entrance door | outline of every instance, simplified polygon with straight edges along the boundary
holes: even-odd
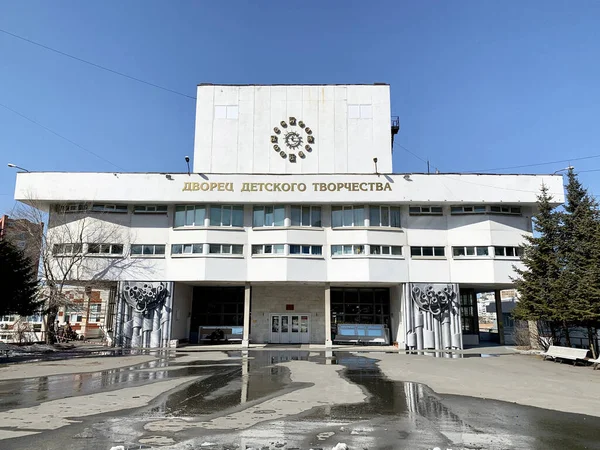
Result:
[[[271,343],[279,343],[283,344],[290,343],[296,344],[303,343],[309,343],[310,329],[310,319],[308,314],[271,314]]]

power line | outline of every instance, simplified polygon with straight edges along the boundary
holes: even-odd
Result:
[[[11,108],[4,104],[0,103],[0,106],[28,121],[42,128],[60,138],[81,149],[93,155],[102,160],[123,171],[126,171],[121,167],[98,154],[88,149],[66,137],[43,125],[38,122]]]
[[[558,160],[554,161],[515,166],[506,167],[489,169],[481,170],[475,170],[464,172],[467,173],[474,173],[489,172],[501,170],[506,170],[531,167],[546,165],[549,165],[561,163],[570,163],[570,162],[583,160],[596,158],[600,158],[600,154],[597,155],[592,155],[583,157],[566,159],[564,160]]]
[[[111,73],[127,78],[131,80],[145,84],[165,91],[195,100],[197,98],[181,92],[140,79],[101,65],[75,56],[26,38],[0,28],[0,32],[5,33],[5,34],[32,44],[61,55]]]
[[[401,148],[413,156],[422,161],[426,163],[428,162],[427,160],[421,157],[410,150],[402,145],[396,143],[396,147],[397,146]]]

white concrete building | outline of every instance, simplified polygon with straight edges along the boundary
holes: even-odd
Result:
[[[392,169],[392,140],[399,124],[391,119],[389,85],[269,86],[198,85],[198,93],[193,173],[18,173],[15,199],[44,205],[50,212],[49,234],[85,221],[111,225],[112,241],[74,244],[62,241],[55,249],[57,259],[80,251],[91,262],[76,278],[112,280],[119,283],[115,320],[116,340],[126,345],[161,346],[171,339],[198,341],[220,326],[228,336],[238,334],[244,343],[308,343],[329,345],[336,340],[388,340],[409,348],[455,348],[478,343],[476,292],[511,288],[512,265],[519,264],[519,246],[531,229],[531,219],[541,184],[547,185],[557,203],[563,203],[561,175],[395,174]]]

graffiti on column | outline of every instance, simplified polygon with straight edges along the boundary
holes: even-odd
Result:
[[[406,340],[407,348],[413,350],[425,350],[462,349],[462,332],[460,322],[460,311],[458,301],[458,284],[413,284],[409,285],[409,292],[404,297],[404,306],[406,329]]]
[[[167,282],[125,282],[122,287],[121,304],[121,312],[118,319],[122,323],[120,340],[123,347],[136,347],[153,348],[165,346],[169,338],[169,322],[171,310],[167,301],[170,296]]]

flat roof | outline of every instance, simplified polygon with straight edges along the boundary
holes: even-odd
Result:
[[[280,176],[336,176],[373,175],[397,175],[401,176],[408,175],[417,175],[438,176],[457,175],[462,176],[464,175],[491,176],[553,176],[562,177],[562,174],[550,173],[493,173],[469,172],[444,172],[436,173],[414,172],[397,172],[385,173],[381,172],[357,173],[352,173],[348,172],[342,173],[276,173],[254,172],[190,172],[190,174],[217,175],[257,175]],[[20,174],[25,173],[94,173],[135,174],[161,174],[188,175],[187,171],[180,172],[176,171],[144,172],[102,171],[103,172],[93,171],[59,171],[40,171],[16,172]]]
[[[372,83],[324,83],[318,84],[314,83],[310,84],[279,83],[267,84],[252,84],[218,83],[200,83],[196,86],[390,86],[390,83],[378,82]]]

